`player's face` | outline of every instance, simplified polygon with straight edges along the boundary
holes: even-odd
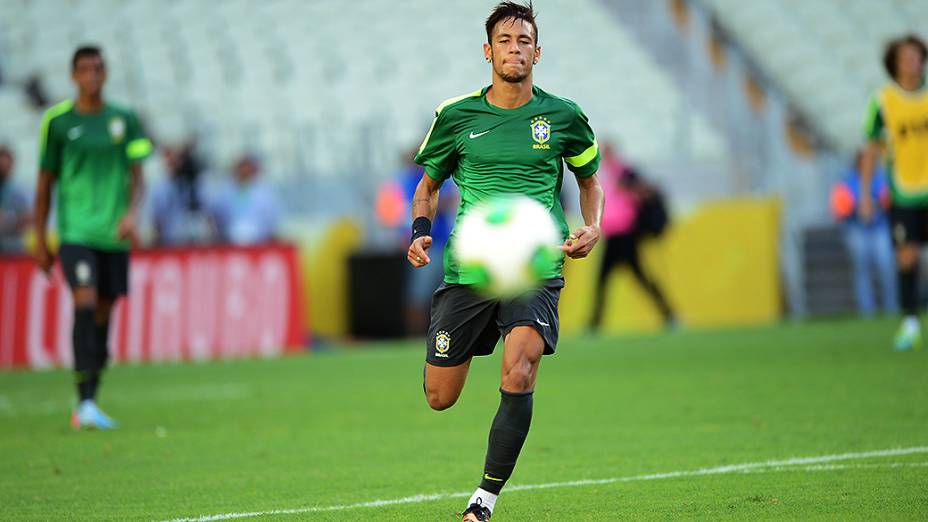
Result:
[[[506,82],[517,83],[523,81],[531,75],[533,66],[540,57],[541,48],[536,46],[535,34],[531,24],[523,20],[508,18],[497,23],[492,35],[491,42],[484,45],[485,57],[492,62],[494,73]]]
[[[923,57],[918,47],[911,44],[906,44],[899,47],[897,54],[897,75],[901,78],[921,79],[924,75],[924,66]]]
[[[72,72],[72,79],[77,86],[80,93],[84,95],[94,96],[98,96],[101,92],[106,79],[106,70],[101,56],[85,56],[78,59]]]

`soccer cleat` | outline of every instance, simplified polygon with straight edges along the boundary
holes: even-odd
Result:
[[[72,426],[76,429],[96,429],[105,430],[117,428],[117,423],[103,412],[93,400],[85,400],[80,403],[75,411],[72,415]]]
[[[477,498],[476,502],[470,504],[466,510],[462,513],[462,522],[486,522],[490,520],[491,514],[490,509],[482,505],[482,499]]]
[[[919,348],[921,344],[921,332],[919,327],[912,327],[908,324],[904,322],[898,329],[894,339],[894,351],[906,351]]]

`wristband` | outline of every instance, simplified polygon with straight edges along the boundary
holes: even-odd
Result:
[[[413,221],[412,230],[412,237],[411,241],[415,241],[417,238],[430,235],[431,229],[431,220],[424,216],[419,216]]]

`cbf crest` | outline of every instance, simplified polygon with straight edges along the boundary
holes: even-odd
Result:
[[[543,116],[534,117],[530,122],[532,139],[535,142],[532,146],[533,149],[550,149],[550,145],[548,142],[551,136],[551,127],[550,120]]]
[[[448,357],[447,353],[450,349],[450,345],[451,337],[449,333],[445,331],[439,331],[436,336],[435,344],[436,352],[435,356],[447,358]]]
[[[124,119],[120,117],[114,117],[109,120],[108,128],[111,138],[114,143],[121,143],[125,137],[126,131],[126,123]]]

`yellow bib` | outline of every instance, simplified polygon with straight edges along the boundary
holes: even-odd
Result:
[[[889,141],[889,146],[893,165],[892,169],[896,188],[904,193],[915,193],[928,192],[928,89],[924,88],[917,92],[908,92],[891,83],[883,88],[880,94],[882,114]]]

